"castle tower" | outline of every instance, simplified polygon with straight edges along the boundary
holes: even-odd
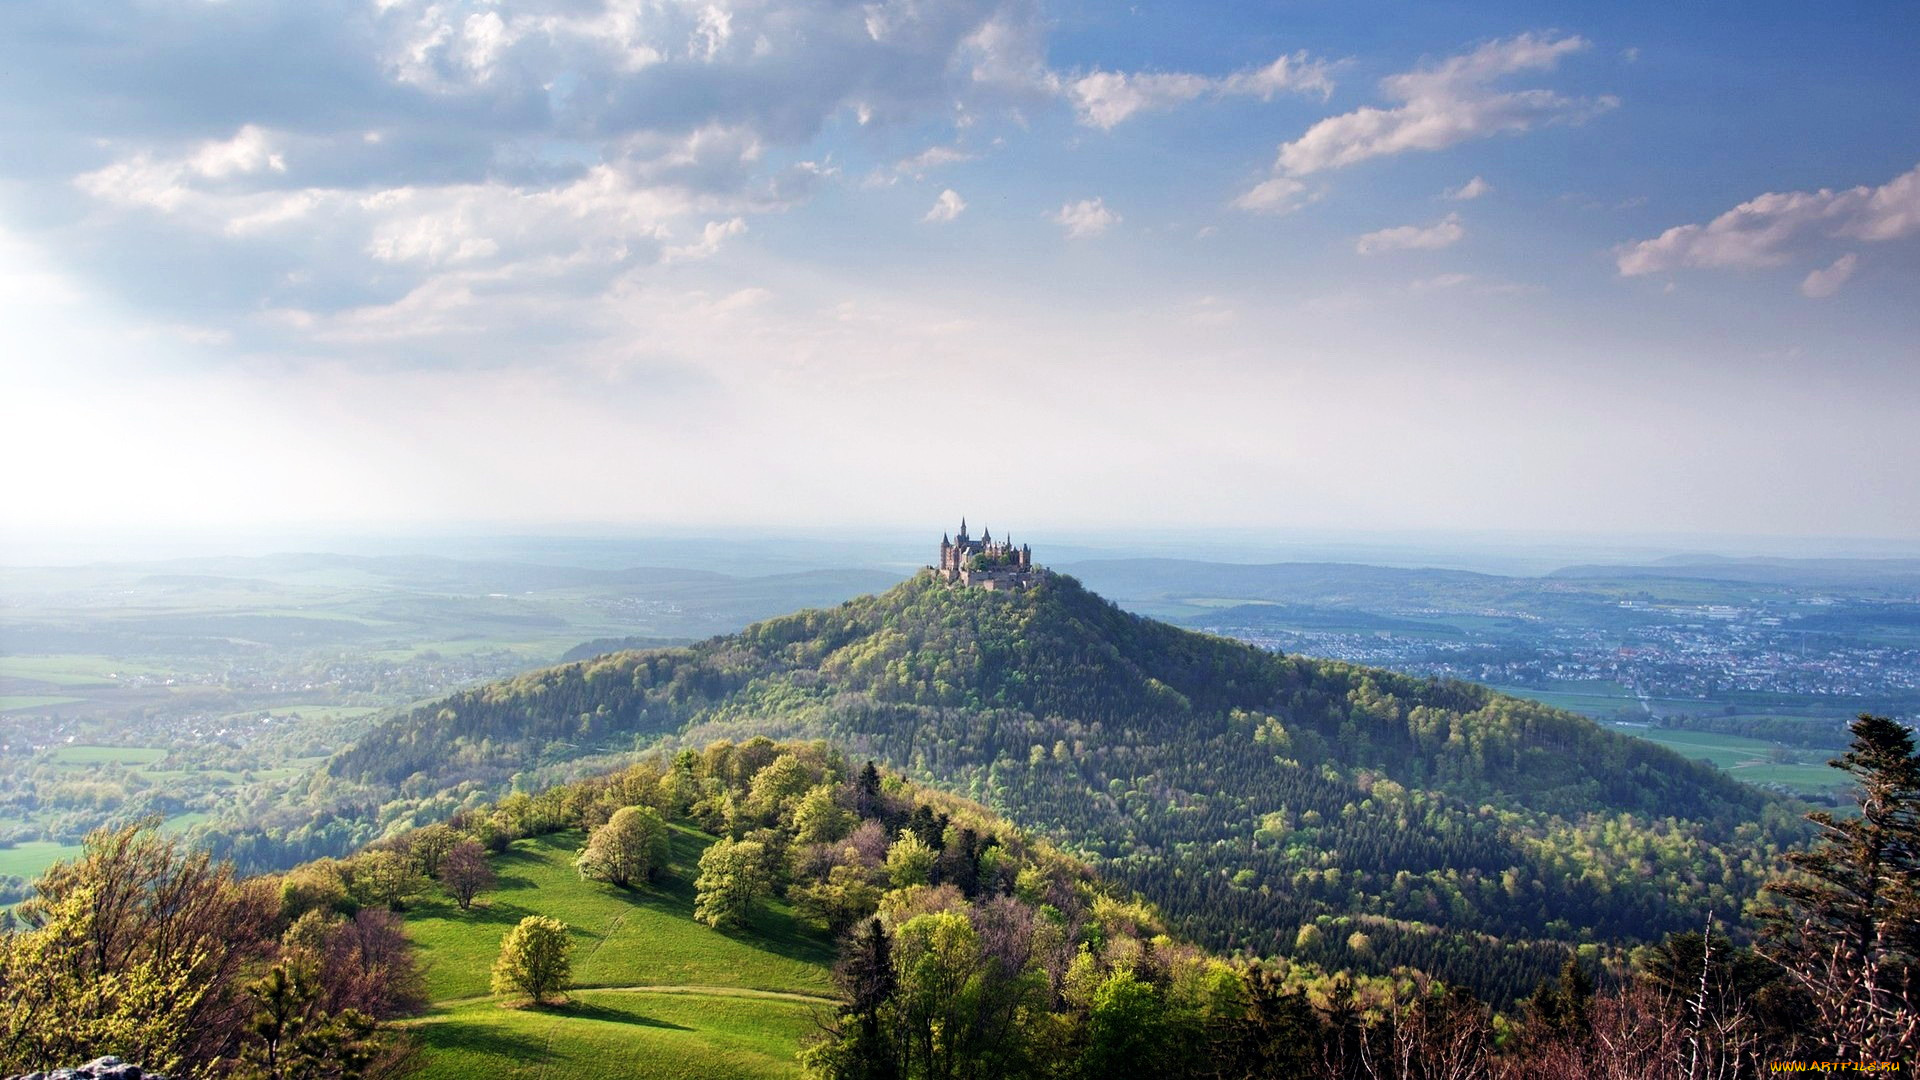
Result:
[[[933,571],[938,579],[950,584],[956,583],[992,591],[1019,590],[1029,587],[1035,580],[1030,546],[1013,544],[1010,535],[996,540],[988,527],[978,538],[970,536],[966,520],[963,516],[958,536],[943,535],[939,551],[939,562]]]

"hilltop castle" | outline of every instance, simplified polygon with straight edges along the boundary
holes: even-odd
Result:
[[[964,517],[957,538],[943,537],[939,552],[939,561],[933,571],[940,580],[965,585],[976,585],[989,590],[1025,588],[1035,580],[1030,548],[1025,545],[1015,548],[1009,540],[994,541],[988,529],[978,539],[969,537]]]

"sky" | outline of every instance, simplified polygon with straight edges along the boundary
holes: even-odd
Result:
[[[1021,531],[1104,526],[1920,537],[1920,5],[1427,3],[678,2],[674,0],[11,0],[0,12],[0,436],[9,533],[437,526],[682,528],[943,526],[962,512]]]

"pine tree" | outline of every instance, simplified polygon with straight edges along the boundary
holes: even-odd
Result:
[[[1791,872],[1768,883],[1767,890],[1782,902],[1763,911],[1769,952],[1811,997],[1832,1052],[1864,1059],[1893,1060],[1912,1055],[1920,1041],[1920,1013],[1916,981],[1920,973],[1920,756],[1916,756],[1912,729],[1886,718],[1862,714],[1850,727],[1854,739],[1846,755],[1829,763],[1859,781],[1859,816],[1843,818],[1821,811],[1807,815],[1820,829],[1819,841],[1810,850],[1788,853]]]

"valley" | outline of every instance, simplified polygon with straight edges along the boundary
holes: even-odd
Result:
[[[603,543],[522,540],[452,545],[461,558],[390,554],[202,558],[158,563],[0,570],[8,601],[0,628],[0,846],[0,906],[20,896],[35,870],[98,824],[154,813],[181,830],[273,800],[390,711],[597,649],[681,645],[766,617],[883,588],[906,572],[913,549],[875,543],[856,549],[857,566],[836,566],[832,547],[817,542]],[[1824,763],[1843,743],[1846,720],[1862,711],[1909,715],[1920,670],[1911,629],[1920,579],[1901,561],[1702,561],[1574,567],[1535,577],[1338,564],[1205,563],[1172,559],[1115,560],[1083,546],[1071,568],[1127,608],[1280,651],[1473,682],[1590,716],[1613,729],[1709,762],[1739,779],[1805,798],[1845,801],[1845,786]],[[637,557],[677,564],[644,570],[619,565]]]

